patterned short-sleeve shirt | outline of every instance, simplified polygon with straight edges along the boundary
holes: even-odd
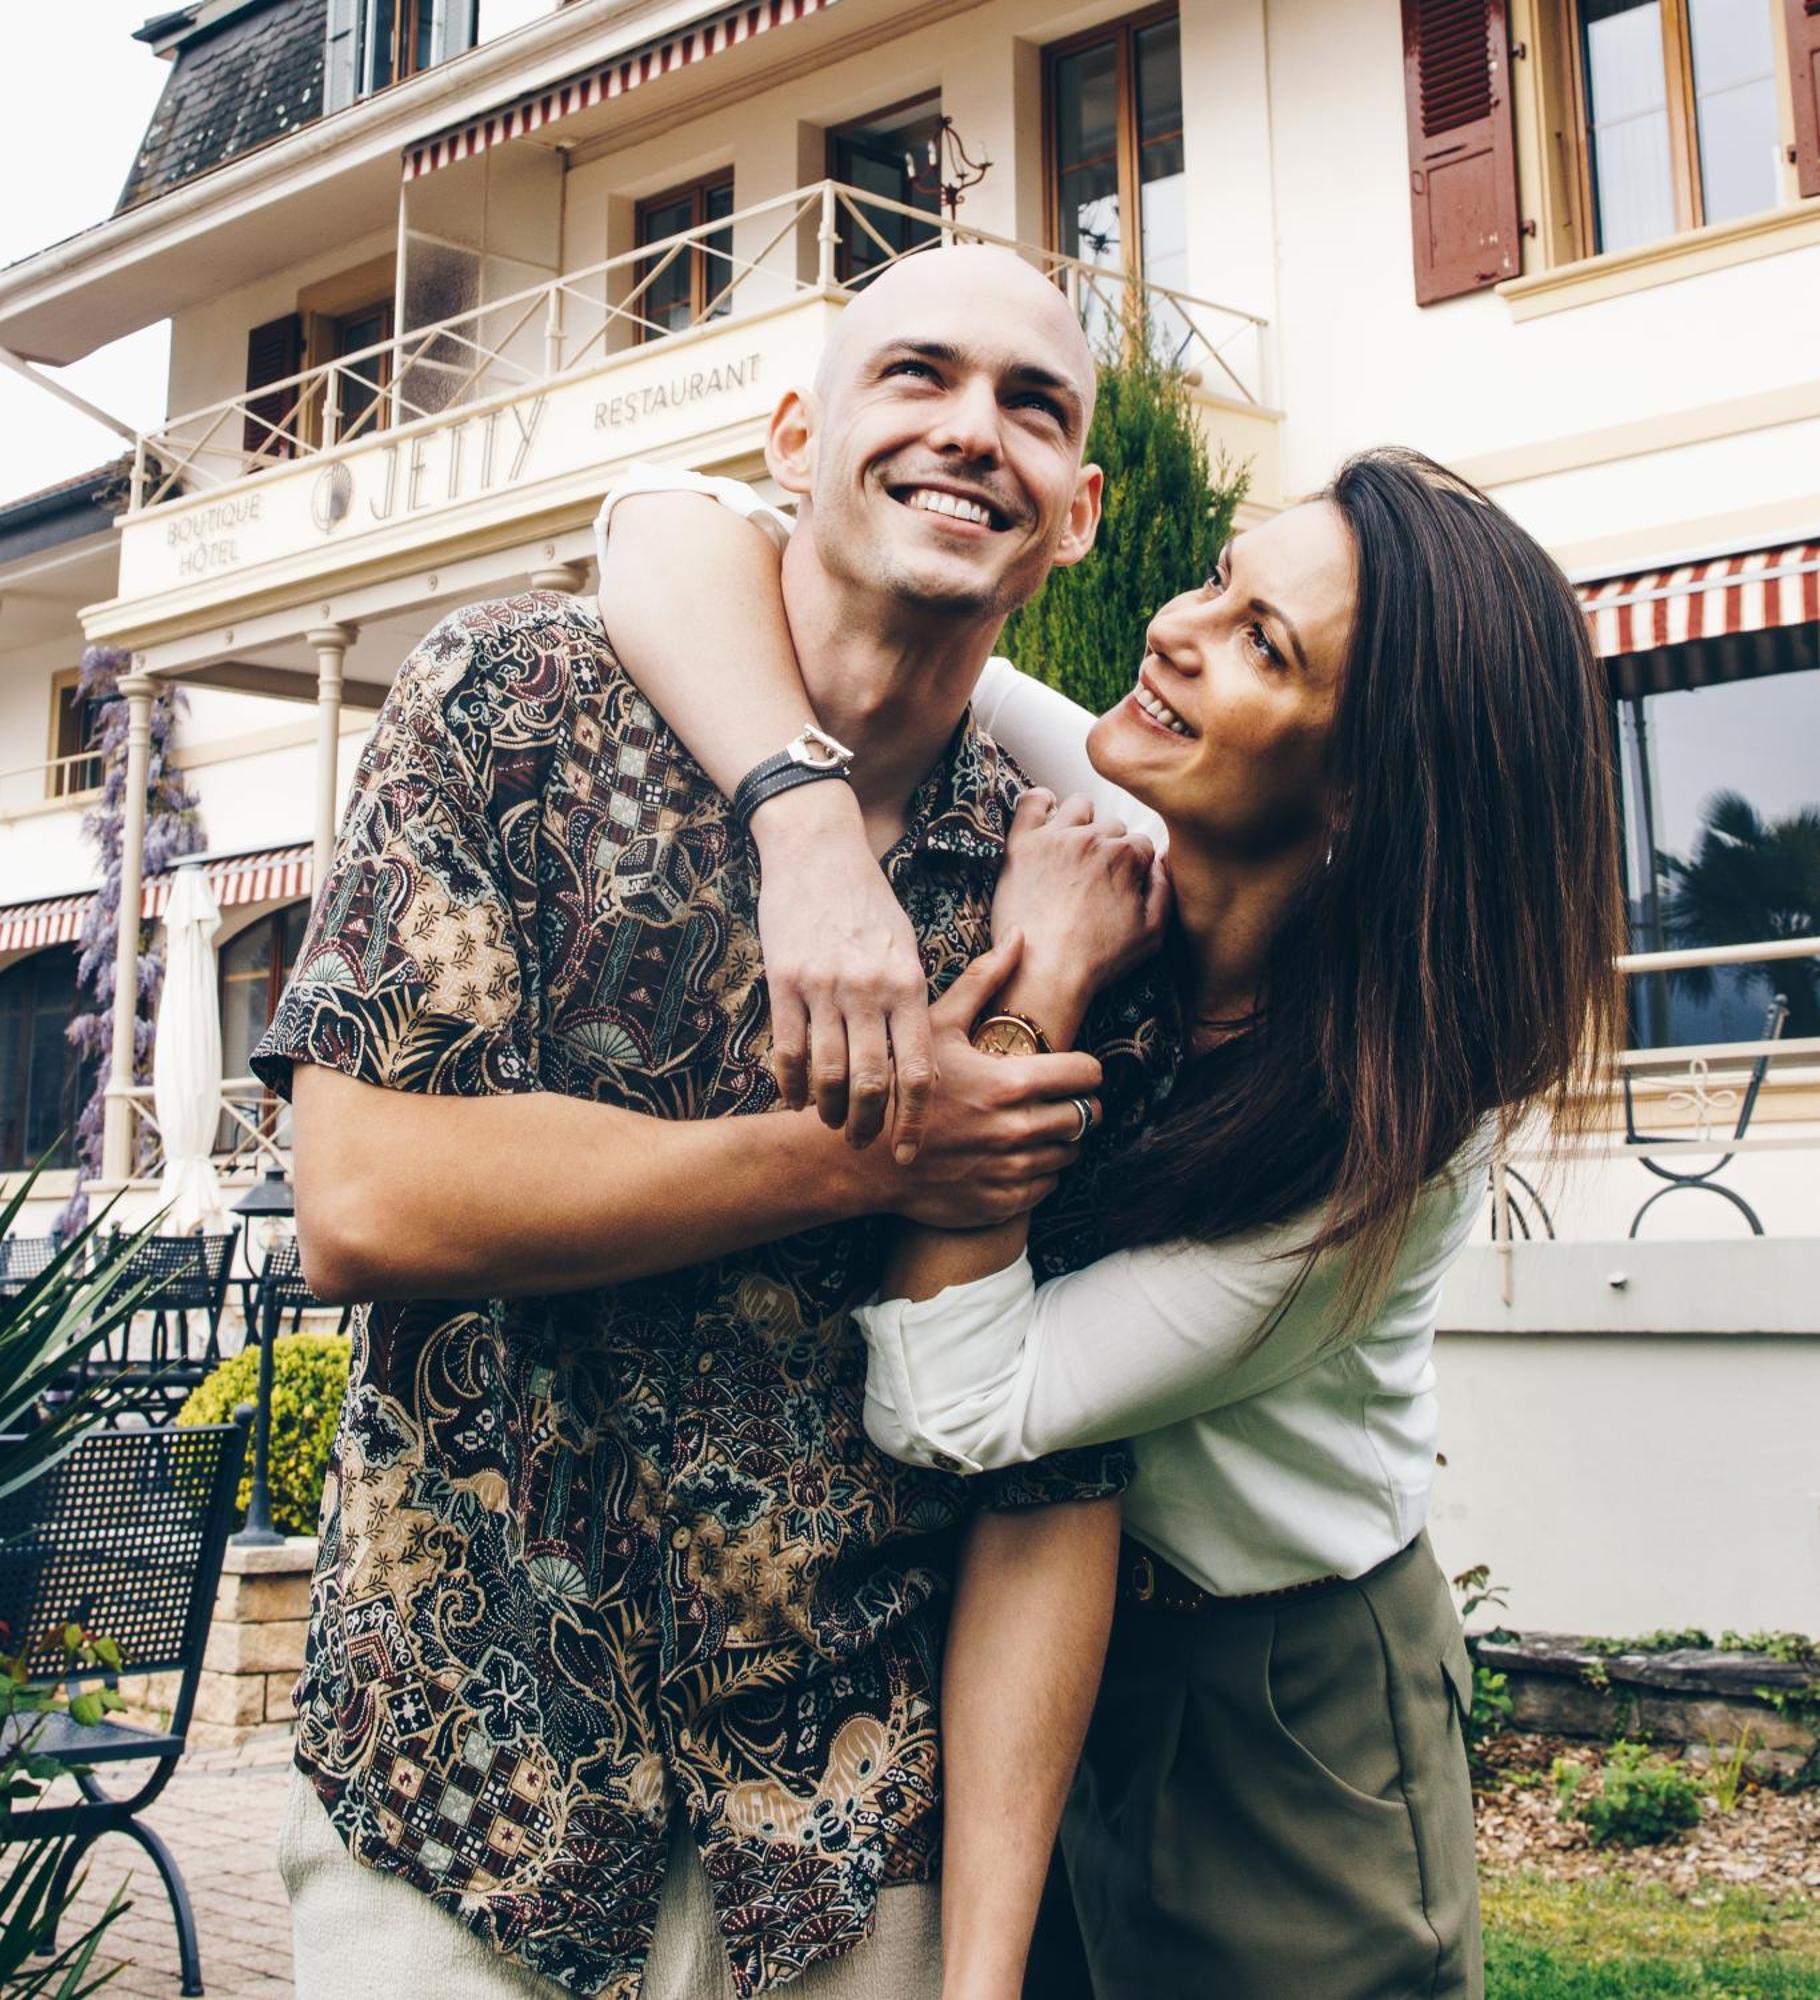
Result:
[[[356,1858],[411,1882],[513,1959],[580,1992],[635,1996],[653,1931],[670,1813],[684,1811],[702,1856],[738,1991],[763,1991],[862,1938],[880,1886],[930,1875],[939,1833],[936,1688],[954,1538],[971,1508],[1114,1493],[1125,1475],[1118,1450],[1084,1452],[973,1483],[885,1458],[863,1431],[864,1349],[848,1313],[877,1284],[888,1225],[868,1218],[664,1276],[562,1297],[376,1304],[356,1314],[350,1386],[326,1488],[296,1755]],[[561,1092],[677,1119],[762,1113],[775,1103],[757,932],[755,859],[718,793],[616,664],[591,606],[536,592],[463,610],[433,632],[406,663],[369,744],[295,973],[252,1067],[281,1090],[299,1061],[391,1088],[437,1093]],[[969,719],[913,802],[908,831],[884,862],[938,990],[989,942],[989,901],[1019,776]],[[1135,995],[1100,1016],[1110,1092],[1133,1103],[1169,1061],[1168,1033]],[[501,1173],[560,1172],[559,1161],[498,1161]]]

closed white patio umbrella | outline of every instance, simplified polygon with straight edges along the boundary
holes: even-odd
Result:
[[[221,923],[219,905],[201,865],[179,866],[165,912],[166,966],[157,1015],[153,1071],[154,1108],[165,1154],[160,1197],[170,1207],[164,1227],[170,1232],[226,1227],[227,1217],[211,1155],[221,1111],[222,1057],[214,940]]]

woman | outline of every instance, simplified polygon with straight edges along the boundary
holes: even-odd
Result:
[[[1380,451],[1349,461],[1324,495],[1238,537],[1214,576],[1155,613],[1132,695],[1095,723],[1040,702],[1022,739],[1003,705],[1000,738],[1041,781],[1080,753],[1165,835],[1175,911],[1167,951],[1184,1021],[1183,1067],[1161,1118],[1091,1191],[1107,1254],[1065,1277],[1032,1270],[1024,1220],[961,1233],[905,1227],[866,1327],[869,1432],[901,1458],[984,1468],[1107,1437],[1134,1440],[1118,1618],[1062,1840],[1095,1995],[1385,2000],[1482,1992],[1464,1720],[1471,1680],[1450,1596],[1423,1533],[1436,1441],[1431,1351],[1440,1282],[1481,1208],[1488,1135],[1539,1106],[1567,1118],[1572,1081],[1614,1038],[1620,911],[1606,706],[1575,596],[1544,551],[1486,498],[1417,454]],[[1092,894],[1091,808],[1033,792],[1018,809],[993,918],[1011,976],[994,1007],[1065,1046],[1101,979],[1125,966],[1147,935],[1140,897]],[[702,677],[723,620],[751,633],[752,613],[723,602],[672,620],[665,661],[627,660],[685,740],[704,706],[726,719],[794,682],[780,646],[728,650],[738,669]],[[609,563],[661,564],[633,509],[616,522]],[[698,500],[698,533],[750,550],[754,537]],[[815,896],[815,864],[789,890]]]

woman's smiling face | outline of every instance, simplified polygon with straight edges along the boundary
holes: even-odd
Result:
[[[1087,746],[1096,769],[1160,813],[1173,840],[1207,853],[1270,859],[1321,836],[1328,820],[1328,750],[1356,603],[1355,557],[1351,538],[1336,506],[1319,500],[1287,510],[1230,541],[1214,577],[1157,610],[1146,633],[1146,651],[1133,692],[1095,725]]]

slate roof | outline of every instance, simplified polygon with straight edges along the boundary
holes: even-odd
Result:
[[[141,204],[202,173],[317,119],[321,114],[327,0],[267,0],[269,4],[246,6],[179,44],[169,75],[115,213]],[[174,17],[162,17],[149,28],[167,27]]]
[[[106,529],[125,505],[130,458],[124,457],[0,505],[0,566]]]

